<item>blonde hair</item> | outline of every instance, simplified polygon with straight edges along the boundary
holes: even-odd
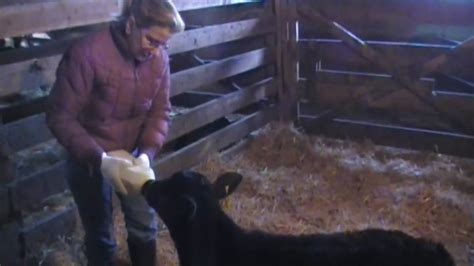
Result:
[[[145,27],[158,26],[169,27],[172,33],[176,33],[184,31],[185,27],[185,24],[182,18],[177,9],[171,0],[133,0],[130,9],[129,15],[132,15],[135,19],[136,23],[138,27]]]

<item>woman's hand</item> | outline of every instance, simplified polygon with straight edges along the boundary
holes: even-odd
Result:
[[[122,183],[122,179],[121,177],[127,168],[133,166],[133,162],[125,158],[118,156],[114,156],[103,152],[100,168],[101,173],[103,177],[109,180],[117,192],[126,195],[127,191]]]

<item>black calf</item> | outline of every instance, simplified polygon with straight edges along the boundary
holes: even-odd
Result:
[[[181,266],[322,266],[446,266],[455,265],[452,258],[442,245],[423,239],[416,239],[401,232],[372,229],[355,232],[307,235],[301,236],[273,235],[258,231],[245,231],[233,222],[220,208],[218,200],[229,195],[237,188],[243,177],[235,173],[227,173],[218,178],[214,184],[209,183],[206,177],[196,172],[177,173],[169,179],[146,184],[143,191],[150,205],[155,208],[169,229],[177,249]]]

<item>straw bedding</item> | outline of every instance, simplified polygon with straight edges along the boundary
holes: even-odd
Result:
[[[285,234],[302,234],[357,230],[372,227],[402,230],[414,236],[426,237],[443,243],[453,255],[460,266],[474,265],[474,161],[452,157],[376,146],[369,142],[359,143],[307,136],[286,125],[272,124],[256,133],[251,145],[244,151],[227,160],[215,155],[194,169],[206,174],[212,179],[224,171],[238,171],[244,175],[244,180],[237,192],[222,204],[227,213],[241,226],[251,229],[257,228],[270,232]],[[77,234],[65,238],[43,252],[45,265],[82,265],[85,261],[80,246],[82,232],[79,228]],[[158,256],[161,266],[178,265],[176,253],[167,231],[163,230],[159,235]],[[127,260],[123,220],[117,211],[115,227],[119,248],[119,255],[122,259]]]

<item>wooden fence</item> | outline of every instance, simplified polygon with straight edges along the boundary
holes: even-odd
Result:
[[[473,1],[435,1],[431,0],[407,1],[302,1],[297,1],[299,33],[298,43],[299,59],[299,88],[300,102],[299,106],[300,122],[310,131],[337,137],[367,138],[381,144],[466,156],[474,156],[474,90],[472,65],[474,42],[474,18],[471,14],[474,6]]]

